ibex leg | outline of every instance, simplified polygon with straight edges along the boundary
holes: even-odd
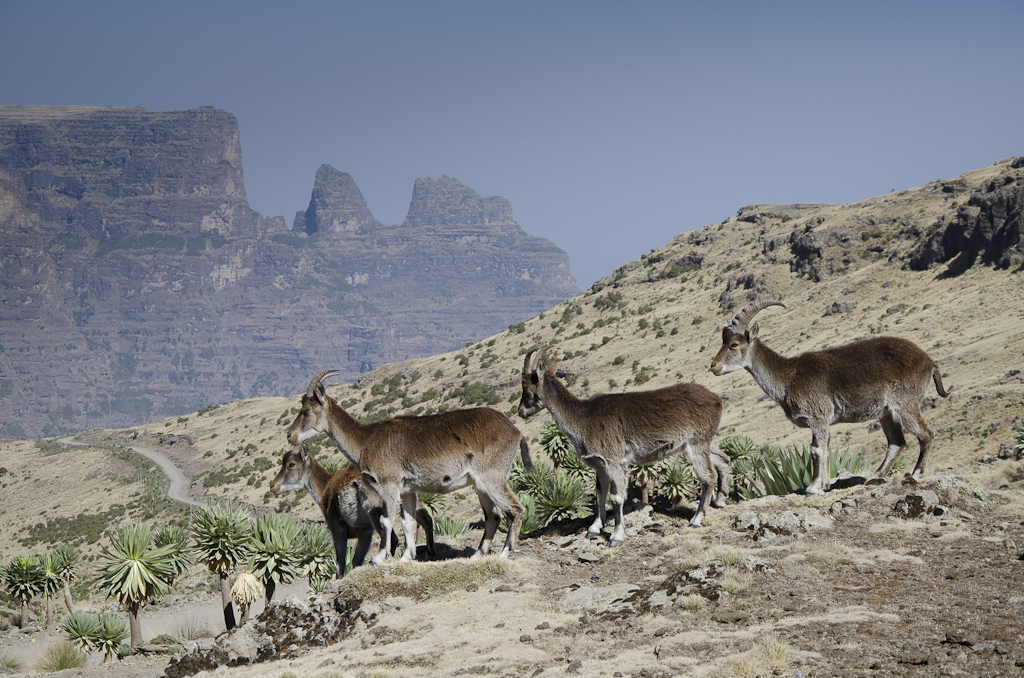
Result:
[[[871,476],[870,480],[885,480],[893,464],[906,444],[901,426],[894,419],[890,410],[886,409],[879,421],[888,443],[886,455],[875,473]]]
[[[829,440],[829,430],[827,422],[816,422],[811,425],[812,433],[811,451],[813,467],[813,476],[811,484],[804,490],[807,495],[819,495],[830,489],[831,481],[828,468]]]

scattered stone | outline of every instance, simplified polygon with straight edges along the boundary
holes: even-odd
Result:
[[[602,557],[600,554],[596,554],[591,552],[585,552],[587,553],[582,553],[578,556],[578,560],[585,563],[596,563],[600,561]]]
[[[928,490],[921,490],[913,494],[908,494],[896,502],[894,509],[897,516],[904,518],[919,518],[925,515],[942,515],[945,511],[939,504],[939,499],[935,492]]]
[[[924,665],[929,663],[929,658],[926,653],[918,651],[912,651],[901,654],[896,661],[901,664],[914,665]]]
[[[531,643],[532,641],[532,637],[528,634],[523,634],[519,637],[519,641],[522,643]]]
[[[836,522],[832,516],[826,516],[811,508],[804,508],[797,511],[790,511],[777,514],[756,514],[756,521],[750,521],[748,517],[744,519],[743,524],[756,525],[753,529],[755,541],[772,541],[782,537],[798,537],[814,529],[831,527]]]
[[[573,660],[568,666],[566,670],[567,673],[579,673],[582,668],[582,662],[579,660]]]
[[[546,621],[545,621],[535,627],[536,630],[546,630],[550,628],[550,623]]]
[[[749,615],[740,611],[732,610],[721,610],[716,612],[712,615],[712,619],[717,622],[727,624],[734,624],[744,622],[749,619]]]

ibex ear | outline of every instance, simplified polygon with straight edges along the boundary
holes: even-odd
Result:
[[[748,342],[753,339],[757,337],[759,329],[759,325],[755,322],[746,332],[746,338]]]
[[[300,448],[300,457],[304,463],[308,462],[309,457],[309,453],[307,448],[305,444],[302,444]]]
[[[551,374],[555,374],[557,366],[557,360],[553,358],[548,361],[546,368],[546,372]]]
[[[321,406],[325,405],[326,396],[325,389],[322,383],[317,384],[315,391],[314,390],[315,395]]]

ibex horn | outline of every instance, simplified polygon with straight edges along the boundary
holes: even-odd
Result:
[[[546,347],[531,349],[526,355],[524,362],[524,374],[532,373],[537,367],[543,357]]]
[[[313,396],[317,385],[321,384],[323,378],[324,378],[339,371],[335,369],[327,369],[329,370],[324,370],[316,374],[309,383],[306,394],[309,398]]]
[[[739,332],[745,331],[751,319],[759,312],[765,308],[775,305],[785,307],[782,301],[765,299],[759,299],[749,304],[734,315],[729,324],[734,331]]]

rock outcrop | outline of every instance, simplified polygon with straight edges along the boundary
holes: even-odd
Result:
[[[932,266],[952,260],[949,273],[955,275],[968,269],[976,263],[1008,268],[1024,266],[1024,170],[1024,156],[1011,162],[1010,168],[1018,172],[1009,172],[989,182],[979,191],[972,194],[951,220],[939,220],[930,230],[930,235],[910,255],[910,266],[915,270],[924,270]],[[951,183],[948,193],[966,187]]]
[[[409,219],[389,228],[374,219],[351,176],[325,165],[318,171],[308,208],[298,214],[291,231],[282,217],[266,218],[249,208],[245,194],[237,120],[231,114],[209,107],[177,112],[149,112],[141,108],[0,106],[0,423],[0,437],[34,437],[97,427],[122,427],[233,399],[294,393],[319,369],[336,368],[348,380],[382,363],[437,353],[493,334],[578,293],[567,255],[548,241],[527,235],[513,220],[510,205],[501,197],[484,198],[451,178],[417,180]]]

